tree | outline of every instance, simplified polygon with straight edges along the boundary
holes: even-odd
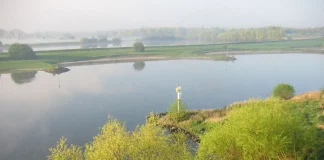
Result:
[[[86,44],[89,43],[89,38],[83,37],[85,38],[81,38],[80,41],[82,44]]]
[[[9,46],[9,51],[8,49],[10,57],[16,59],[32,59],[36,57],[36,55],[32,48],[28,45],[26,44],[22,44],[17,43],[13,44]]]
[[[133,45],[133,47],[134,51],[139,52],[144,52],[145,50],[143,43],[139,42],[135,42]]]
[[[35,78],[36,73],[37,75],[37,71],[32,71],[34,72],[21,72],[11,73],[11,78],[15,83],[20,85],[23,84],[29,83],[33,81]]]
[[[113,38],[111,41],[111,43],[115,46],[117,46],[121,44],[121,39],[117,38]]]
[[[145,67],[145,62],[143,61],[136,61],[135,63],[134,61],[133,67],[136,71],[140,71],[144,69]]]
[[[311,159],[317,156],[320,143],[317,138],[320,132],[315,125],[309,124],[305,114],[296,109],[293,103],[289,101],[283,101],[279,99],[269,99],[265,100],[251,100],[239,107],[232,108],[227,117],[226,121],[220,124],[207,133],[201,138],[201,142],[198,149],[198,155],[199,159]]]
[[[273,97],[277,97],[283,99],[289,99],[293,97],[295,93],[294,87],[288,84],[282,83],[283,84],[278,84],[278,85],[274,87],[272,94]]]
[[[107,38],[99,38],[98,41],[98,43],[105,44],[109,43],[108,42]]]
[[[4,45],[3,44],[0,40],[0,46]]]

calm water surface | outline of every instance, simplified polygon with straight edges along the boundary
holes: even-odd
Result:
[[[175,88],[178,83],[182,84],[183,99],[190,109],[219,108],[236,101],[245,100],[251,97],[265,98],[271,94],[271,89],[278,83],[289,83],[293,85],[297,93],[318,89],[324,86],[324,55],[316,54],[271,54],[269,55],[248,55],[236,56],[237,60],[233,62],[225,62],[194,60],[182,60],[154,61],[142,63],[125,63],[98,65],[70,67],[71,71],[58,76],[42,72],[6,74],[1,74],[0,86],[0,159],[18,159],[35,160],[44,159],[48,153],[48,148],[55,146],[57,140],[62,136],[68,138],[68,143],[83,144],[91,140],[98,132],[98,128],[106,122],[108,114],[126,123],[130,130],[134,129],[137,124],[145,123],[145,116],[151,111],[163,113],[176,97]]]

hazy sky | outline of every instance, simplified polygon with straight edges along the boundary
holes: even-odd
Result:
[[[270,25],[296,27],[315,27],[324,26],[324,0],[0,0],[0,28],[5,29],[10,29],[19,28],[28,32],[39,31],[92,31],[116,29],[136,28],[145,27],[175,27],[179,26],[190,27],[209,27],[213,26],[226,27],[257,27]]]

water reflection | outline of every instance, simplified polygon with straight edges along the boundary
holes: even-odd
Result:
[[[145,67],[145,62],[143,61],[136,61],[135,63],[134,61],[133,67],[136,71],[140,71],[144,69]]]
[[[15,83],[20,85],[32,82],[35,78],[35,76],[37,73],[37,71],[33,71],[31,72],[23,72],[11,73],[11,78]]]

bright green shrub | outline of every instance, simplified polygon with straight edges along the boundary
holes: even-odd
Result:
[[[292,102],[279,100],[280,99],[271,99],[267,100],[252,100],[240,107],[234,108],[232,110],[229,114],[223,125],[214,128],[209,132],[202,136],[200,145],[198,151],[198,158],[201,159],[296,159],[301,159],[313,157],[318,153],[317,145],[318,135],[318,131],[315,126],[309,124],[304,114],[293,109]]]
[[[273,97],[276,97],[284,99],[289,99],[293,97],[295,93],[294,87],[288,84],[282,83],[283,84],[279,84],[274,88],[272,93]]]
[[[114,119],[110,118],[106,124],[102,127],[99,134],[94,137],[93,141],[85,145],[85,150],[82,158],[80,148],[73,147],[67,147],[64,143],[66,141],[59,141],[56,148],[50,148],[51,154],[47,159],[56,160],[68,160],[76,157],[81,160],[84,159],[88,160],[113,159],[151,159],[172,160],[170,159],[189,160],[194,158],[191,152],[191,148],[187,145],[186,136],[183,134],[169,134],[167,135],[163,129],[153,123],[152,116],[151,116],[145,125],[137,126],[134,132],[128,132],[125,125]]]
[[[56,148],[50,148],[49,150],[51,154],[51,155],[47,157],[48,159],[49,160],[80,160],[84,159],[83,156],[83,154],[80,146],[72,145],[69,146],[64,143],[68,140],[66,138],[62,137],[57,143]]]
[[[186,111],[187,107],[186,106],[183,102],[184,101],[180,100],[176,99],[170,106],[167,111],[168,115],[172,121],[177,122],[182,121],[188,119],[188,113]]]

